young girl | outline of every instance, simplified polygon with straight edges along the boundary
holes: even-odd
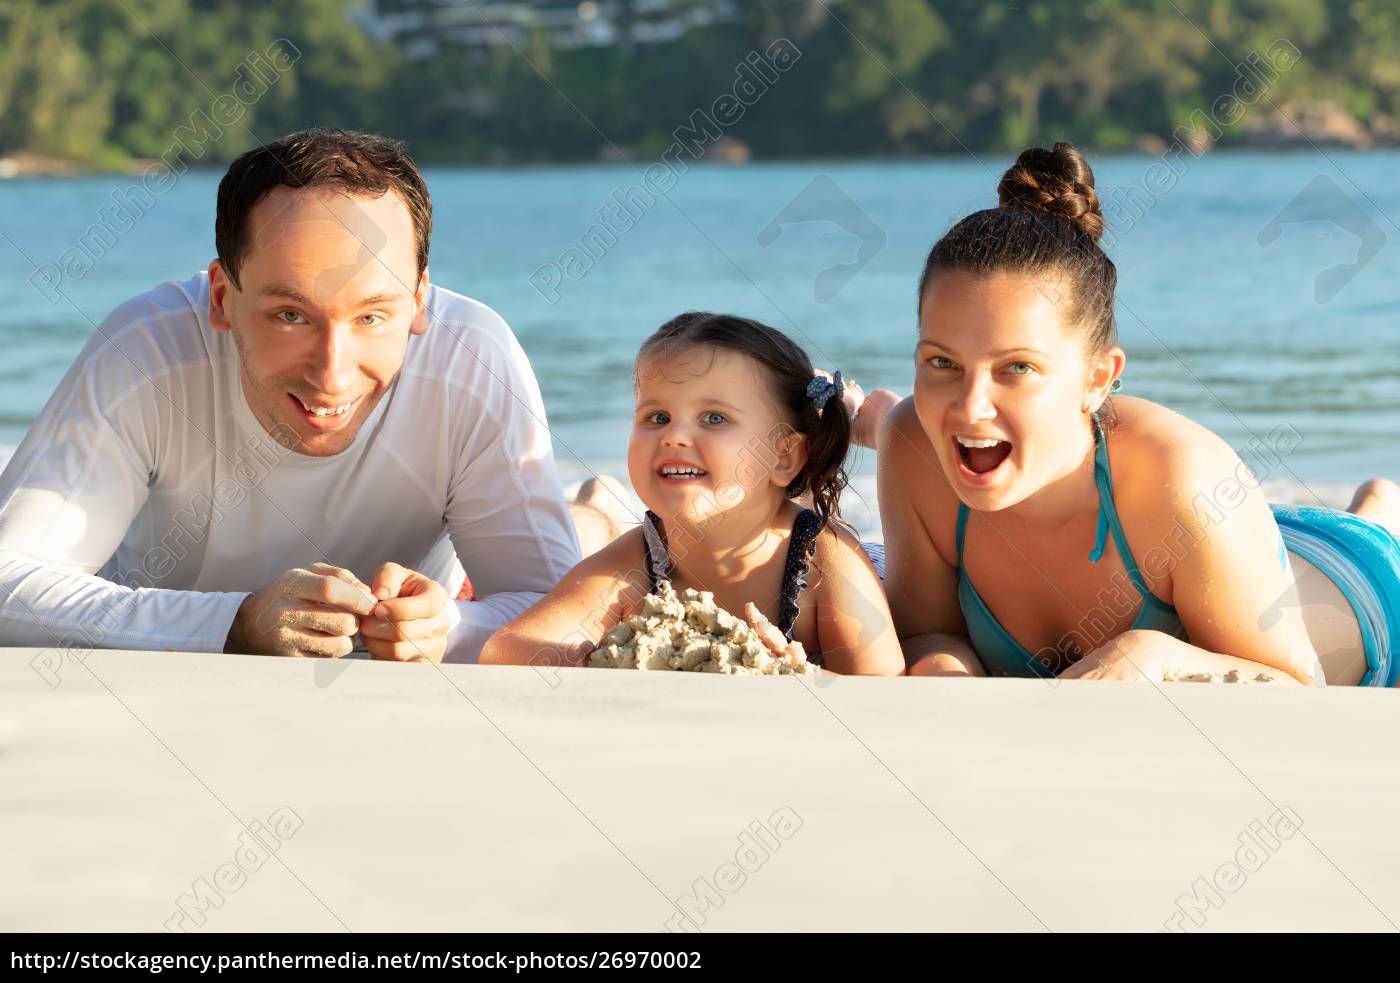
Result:
[[[667,323],[642,345],[634,373],[637,408],[627,458],[632,487],[648,508],[645,522],[580,563],[545,597],[489,639],[481,663],[583,665],[606,631],[640,610],[642,598],[666,577],[676,590],[712,591],[717,605],[741,617],[751,601],[761,616],[754,626],[776,652],[790,639],[801,643],[811,661],[837,673],[898,675],[905,666],[879,579],[854,534],[836,522],[851,428],[839,378],[816,378],[807,355],[782,333],[755,321],[727,315],[688,312]],[[793,500],[810,496],[811,509]]]
[[[1270,508],[1250,470],[1219,436],[1159,405],[1133,397],[1114,397],[1126,360],[1114,327],[1115,267],[1097,244],[1103,225],[1090,169],[1074,146],[1027,149],[1000,180],[1000,207],[975,213],[955,225],[931,250],[920,282],[915,394],[892,409],[879,433],[879,494],[887,555],[885,586],[913,675],[993,675],[1162,680],[1167,674],[1203,672],[1313,682],[1393,686],[1400,677],[1400,505],[1394,484],[1374,480],[1361,488],[1349,514],[1321,508]]]

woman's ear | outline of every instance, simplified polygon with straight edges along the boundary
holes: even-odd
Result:
[[[1092,363],[1082,406],[1083,412],[1095,413],[1103,404],[1112,390],[1113,385],[1122,374],[1126,361],[1126,355],[1122,348],[1116,346],[1105,350]]]
[[[775,460],[771,475],[772,483],[785,489],[801,473],[807,462],[808,453],[806,436],[788,427],[783,427],[783,433],[777,439],[774,446]]]

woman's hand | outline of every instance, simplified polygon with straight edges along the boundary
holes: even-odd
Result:
[[[1101,646],[1060,674],[1059,679],[1084,679],[1159,683],[1173,677],[1206,672],[1220,678],[1234,670],[1243,680],[1276,682],[1286,685],[1299,685],[1299,681],[1286,673],[1246,659],[1206,651],[1165,633],[1152,630],[1132,630]]]
[[[1177,640],[1161,632],[1149,630],[1134,630],[1125,633],[1099,647],[1062,672],[1058,678],[1146,682],[1161,682],[1165,677],[1170,643],[1182,644]]]

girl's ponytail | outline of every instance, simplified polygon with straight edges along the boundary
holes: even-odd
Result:
[[[814,509],[822,522],[819,528],[825,528],[829,521],[840,516],[840,496],[849,482],[844,467],[850,443],[851,419],[843,398],[844,382],[839,371],[830,379],[814,375],[803,393],[807,401],[800,430],[806,435],[807,460],[803,471],[788,488],[788,495],[795,496],[810,491]]]

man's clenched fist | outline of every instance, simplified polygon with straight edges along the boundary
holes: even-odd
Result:
[[[444,656],[449,625],[447,610],[447,593],[441,585],[429,577],[391,562],[381,566],[374,576],[371,591],[377,600],[370,615],[360,618],[360,631],[367,649],[375,659],[399,661],[424,661],[441,662]]]
[[[369,587],[358,580],[352,572],[323,562],[288,571],[267,587],[249,596],[240,607],[227,636],[224,652],[306,657],[338,657],[348,654],[353,648],[353,637],[360,628],[360,618],[374,610],[376,600]]]

